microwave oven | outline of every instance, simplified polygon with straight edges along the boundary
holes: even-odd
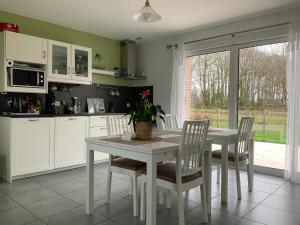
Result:
[[[10,85],[12,87],[17,87],[44,88],[45,86],[45,71],[43,67],[39,65],[33,66],[35,65],[21,64],[14,64],[13,66],[9,67],[7,67],[7,71]]]

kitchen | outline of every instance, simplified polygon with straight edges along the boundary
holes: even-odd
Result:
[[[96,225],[159,224],[168,225],[229,224],[233,225],[262,224],[299,224],[299,163],[292,160],[298,157],[295,142],[289,150],[290,137],[297,139],[297,130],[286,121],[294,118],[292,112],[298,112],[296,99],[291,96],[291,74],[298,75],[299,71],[292,71],[288,53],[293,50],[298,54],[297,48],[291,50],[293,33],[298,32],[296,24],[300,19],[298,0],[272,0],[263,4],[257,0],[248,3],[238,0],[224,3],[192,1],[188,3],[165,1],[96,1],[86,2],[53,0],[41,2],[30,0],[26,3],[11,0],[0,3],[0,225],[91,224]]]

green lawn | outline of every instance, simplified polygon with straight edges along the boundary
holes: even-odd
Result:
[[[287,112],[283,111],[271,110],[270,109],[263,111],[257,111],[251,110],[251,112],[248,110],[239,110],[239,118],[243,116],[248,116],[250,112],[255,117],[255,121],[254,125],[253,130],[256,131],[256,135],[255,140],[258,141],[276,143],[286,143],[286,127],[287,119],[286,121]],[[198,108],[192,108],[192,119],[196,119],[201,117],[201,115],[207,115],[211,118],[211,123],[210,127],[217,127],[228,128],[228,110],[222,109],[219,114],[217,108],[208,109]]]

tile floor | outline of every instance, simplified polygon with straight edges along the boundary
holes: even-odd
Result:
[[[0,181],[0,225],[46,225],[144,225],[138,218],[133,217],[131,196],[128,195],[128,181],[126,177],[117,174],[113,175],[112,194],[112,200],[110,204],[104,204],[106,184],[106,165],[97,165],[95,171],[95,214],[91,216],[84,215],[85,185],[85,169],[81,168],[14,181],[12,184]],[[221,205],[220,200],[220,186],[216,184],[216,172],[214,169],[213,173],[212,200],[212,214],[209,220],[209,224],[220,225],[259,225],[263,224],[274,225],[300,225],[300,185],[294,185],[281,178],[256,174],[254,179],[255,185],[252,193],[247,192],[247,180],[246,173],[242,172],[242,201],[237,201],[234,170],[229,170],[229,200],[227,205]],[[198,188],[184,194],[185,202],[186,225],[200,225],[201,211],[201,201]],[[158,225],[177,225],[176,195],[172,195],[172,208],[168,209],[164,206],[159,206],[157,211]]]

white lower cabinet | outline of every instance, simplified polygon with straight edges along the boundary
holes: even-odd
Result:
[[[80,164],[85,163],[85,138],[88,137],[89,131],[88,132],[89,126],[89,118],[84,116],[80,117],[57,117],[55,120],[54,144],[55,154],[55,158],[54,162],[55,168],[58,168],[72,166]]]
[[[54,126],[54,118],[19,118],[17,119],[12,119],[11,145],[12,161],[12,171],[11,175],[14,176],[44,171],[49,170],[54,168],[53,160],[54,150],[53,142]]]

